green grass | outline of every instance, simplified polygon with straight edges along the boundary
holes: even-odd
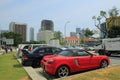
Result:
[[[0,79],[3,80],[25,80],[25,78],[28,80],[29,79],[27,74],[24,69],[23,69],[21,64],[19,64],[19,63],[15,57],[13,53],[6,53],[8,54],[4,54],[0,55]]]
[[[112,66],[114,67],[110,67],[101,69],[92,70],[87,72],[84,72],[76,74],[63,78],[59,79],[62,80],[120,80],[120,66]]]

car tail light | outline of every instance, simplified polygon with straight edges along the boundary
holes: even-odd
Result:
[[[51,64],[55,62],[55,60],[54,59],[50,59],[46,62],[49,64]]]
[[[22,55],[22,59],[27,59],[29,58],[25,55]]]

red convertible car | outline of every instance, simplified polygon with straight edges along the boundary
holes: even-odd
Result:
[[[80,71],[92,69],[97,68],[102,68],[107,67],[110,63],[110,61],[108,57],[104,55],[99,55],[91,54],[91,53],[84,50],[74,49],[66,49],[68,50],[64,50],[62,51],[58,54],[46,56],[42,59],[41,64],[42,67],[45,72],[49,74],[56,75],[58,77],[63,77],[67,76],[71,73],[77,72]]]

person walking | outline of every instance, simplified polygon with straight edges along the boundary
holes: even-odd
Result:
[[[12,52],[12,46],[9,46],[10,51]]]
[[[6,53],[8,53],[8,48],[6,44],[4,47]]]

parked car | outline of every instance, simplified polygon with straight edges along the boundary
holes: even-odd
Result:
[[[78,49],[85,50],[84,47],[80,46],[74,46],[75,49]]]
[[[88,50],[93,51],[95,50],[95,48],[90,46],[89,45]]]
[[[22,50],[28,50],[29,44],[19,44],[17,49],[16,52],[16,56],[17,58],[21,58],[22,56]]]
[[[63,46],[59,46],[59,48],[61,48],[63,50],[67,49],[67,48]]]
[[[108,57],[104,55],[98,55],[92,54],[84,50],[76,49],[66,49],[68,50],[64,50],[60,52],[60,53],[56,55],[52,55],[46,56],[41,60],[41,65],[43,69],[43,71],[44,71],[49,74],[56,75],[58,77],[63,77],[67,76],[71,73],[72,73],[85,70],[97,68],[101,67],[102,68],[107,67],[110,63],[110,61]]]
[[[42,46],[41,47],[45,46],[49,46],[46,44],[30,44],[28,48],[28,51],[32,51],[34,48],[38,47]]]
[[[42,47],[43,46],[47,46],[47,44],[19,44],[17,51],[17,53],[16,53],[18,58],[21,58],[24,50],[31,52],[34,48],[41,46]]]
[[[38,47],[37,47],[30,52],[23,50],[22,61],[22,65],[26,66],[39,67],[40,65],[40,60],[42,60],[43,56],[50,55],[52,55],[61,51],[62,51],[62,49],[54,47],[47,46],[41,47],[42,46]]]

